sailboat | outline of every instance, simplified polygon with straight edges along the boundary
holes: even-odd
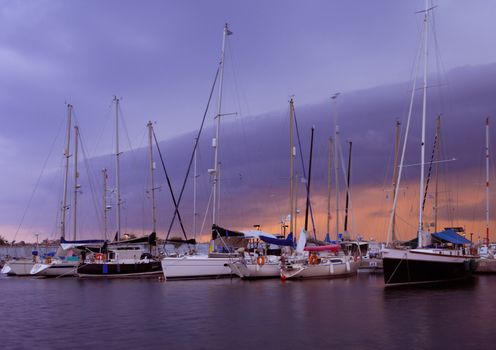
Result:
[[[66,256],[63,248],[59,248],[56,253],[45,254],[44,256],[40,256],[37,251],[33,253],[33,259],[20,259],[7,262],[7,264],[4,271],[8,271],[8,274],[16,275],[20,276],[25,275],[48,276],[52,277],[63,276],[74,276],[76,268],[80,262],[78,256]],[[73,106],[67,103],[67,122],[66,143],[64,153],[65,162],[64,183],[64,190],[61,208],[61,219],[60,226],[62,241],[65,237],[65,220],[67,208],[67,194],[68,172],[70,153],[70,136],[72,120],[72,112]],[[77,148],[78,129],[76,125],[75,130],[76,138],[75,142]],[[77,173],[77,159],[76,161],[76,175]],[[74,189],[77,191],[76,184]]]
[[[240,248],[240,240],[244,235],[240,232],[226,229],[217,225],[217,217],[219,190],[220,171],[219,166],[219,143],[220,121],[222,114],[223,81],[224,71],[225,49],[227,37],[232,34],[226,23],[223,29],[223,34],[221,56],[219,64],[219,72],[220,76],[218,94],[218,102],[216,120],[216,133],[215,137],[212,141],[212,145],[214,149],[214,168],[209,170],[209,174],[213,176],[212,187],[212,235],[210,245],[211,252],[207,254],[194,253],[175,257],[173,256],[167,256],[162,259],[162,269],[166,279],[173,278],[209,278],[226,277],[233,274],[229,265],[234,260],[239,258],[238,253],[234,252],[234,248]]]
[[[233,272],[241,278],[248,279],[280,277],[281,260],[283,253],[281,247],[287,247],[294,248],[293,235],[294,229],[296,225],[295,214],[296,210],[295,205],[295,191],[294,187],[295,183],[294,164],[294,158],[296,154],[293,143],[294,111],[294,100],[291,96],[289,103],[289,168],[290,172],[289,181],[290,187],[289,196],[290,212],[289,217],[290,221],[288,237],[277,237],[273,235],[255,230],[255,231],[244,232],[246,239],[256,241],[250,244],[256,245],[254,248],[244,251],[240,259],[229,264]]]
[[[68,277],[76,275],[76,270],[80,260],[78,256],[67,255],[65,250],[61,246],[58,250],[56,255],[52,256],[48,256],[43,260],[36,263],[31,269],[30,274],[34,276],[51,277]],[[61,209],[61,221],[60,225],[61,235],[61,243],[65,240],[66,226],[66,212],[68,208],[67,203],[68,179],[68,173],[70,153],[70,134],[72,115],[72,105],[68,104],[67,109],[67,122],[66,145],[64,153],[65,161],[64,182],[63,197]],[[78,153],[79,127],[75,124],[74,129],[74,191],[73,200],[74,202],[72,207],[74,224],[74,239],[76,239],[76,221],[77,215],[76,211],[77,203],[77,195],[79,190],[78,179]]]
[[[280,274],[282,280],[291,279],[324,278],[339,278],[351,276],[356,274],[358,269],[359,263],[353,256],[344,252],[338,244],[312,245],[307,245],[308,215],[310,204],[310,190],[312,161],[314,130],[312,126],[309,169],[308,173],[307,194],[305,221],[304,229],[300,233],[297,244],[295,255],[282,258]]]
[[[36,235],[36,249],[32,251],[32,258],[12,258],[6,261],[5,261],[4,265],[1,270],[1,273],[10,276],[29,276],[31,270],[36,263],[40,261],[41,257],[39,255],[40,252],[38,240],[38,234],[34,234]]]
[[[423,58],[424,62],[423,79],[422,128],[420,147],[421,158],[420,169],[419,208],[419,217],[417,234],[418,244],[417,248],[410,249],[387,248],[382,251],[384,272],[384,281],[386,286],[454,281],[470,277],[476,268],[476,256],[466,254],[467,250],[455,243],[466,243],[461,236],[454,234],[446,235],[447,239],[451,238],[455,248],[451,249],[444,247],[431,247],[430,242],[431,236],[424,229],[423,211],[424,207],[425,185],[424,177],[425,149],[425,139],[427,83],[428,31],[429,15],[434,8],[429,6],[429,0],[425,1],[425,10],[420,12],[424,14],[423,23]],[[402,172],[415,91],[417,79],[414,79],[406,128],[397,182],[394,194],[392,217],[394,214],[398,197],[398,190]],[[393,221],[391,216],[388,232],[388,240],[390,240],[391,228]],[[419,60],[416,65],[416,72],[419,66]]]
[[[120,189],[120,163],[119,159],[121,154],[119,147],[119,98],[114,97],[116,112],[115,116],[116,130],[116,149],[115,153],[116,165],[116,188],[117,204],[116,217],[117,229],[115,241],[110,243],[105,242],[101,247],[93,250],[89,249],[90,253],[87,258],[77,269],[77,275],[81,278],[133,278],[154,277],[162,275],[162,270],[160,262],[152,254],[152,247],[156,246],[155,219],[155,202],[152,206],[153,214],[153,231],[149,236],[121,240],[121,222],[120,211],[122,203]],[[150,151],[151,153],[151,133],[152,135],[151,123],[148,123],[150,144]],[[153,163],[153,156],[150,152],[150,158]],[[153,164],[151,166],[153,173]],[[103,209],[106,210],[105,204]],[[152,183],[152,190],[154,186]]]
[[[490,243],[489,235],[490,231],[490,213],[489,209],[490,189],[490,164],[489,141],[489,118],[486,118],[485,129],[485,137],[486,181],[485,191],[486,207],[485,213],[486,215],[486,233],[485,244],[479,248],[479,253],[481,257],[476,272],[479,273],[496,273],[496,256],[495,258],[496,245]]]

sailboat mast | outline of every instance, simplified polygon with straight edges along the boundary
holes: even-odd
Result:
[[[351,166],[352,146],[352,141],[349,141],[349,156],[348,160],[347,179],[347,189],[346,193],[345,210],[344,228],[344,232],[348,232],[348,221],[349,201],[350,182],[351,170]]]
[[[212,145],[214,149],[213,189],[212,223],[214,226],[217,222],[218,210],[218,204],[220,195],[219,190],[219,183],[220,179],[219,168],[219,147],[220,125],[221,113],[223,90],[224,65],[225,53],[225,49],[226,37],[231,34],[228,28],[227,22],[224,27],[222,44],[221,57],[219,65],[220,75],[219,85],[218,106],[216,118],[216,135],[213,140]]]
[[[294,211],[295,213],[294,204],[294,154],[295,152],[293,140],[293,131],[294,109],[294,101],[292,97],[290,100],[289,127],[289,132],[290,160],[289,158],[290,164],[290,173],[289,177],[290,189],[289,197],[290,203],[290,225],[289,232],[295,234],[294,219]]]
[[[153,156],[153,125],[150,120],[147,125],[148,129],[149,145],[149,152],[150,168],[151,188],[152,210],[152,232],[156,233],[156,214],[155,191],[155,187],[154,176],[155,164]]]
[[[103,201],[103,205],[104,225],[104,236],[106,240],[107,238],[108,227],[107,224],[107,210],[108,212],[107,203],[107,181],[108,177],[106,168],[102,168],[103,184],[103,195],[102,197]]]
[[[398,167],[399,145],[399,137],[400,127],[401,123],[398,121],[396,122],[395,135],[394,157],[393,168],[393,196],[395,196],[396,192],[398,177]],[[396,226],[396,210],[395,206],[393,207],[391,235],[393,243],[396,239],[396,234],[395,230]]]
[[[194,155],[194,159],[193,180],[193,233],[195,239],[196,237],[196,229],[197,209],[197,202],[196,204],[197,196],[197,149],[195,146]],[[195,137],[195,144],[197,143],[197,139]]]
[[[310,195],[311,175],[312,167],[313,149],[314,133],[315,127],[313,126],[311,130],[311,134],[310,153],[309,166],[308,177],[307,182],[308,180],[307,187],[307,193],[306,206],[305,219],[305,223],[304,227],[306,232],[308,229],[308,221],[310,202]]]
[[[427,80],[428,58],[428,15],[429,11],[428,6],[428,0],[425,1],[426,7],[424,17],[424,63],[423,86],[423,96],[422,115],[421,144],[420,174],[419,197],[419,212],[418,235],[418,247],[421,248],[424,244],[422,235],[423,229],[423,213],[424,191],[425,186],[424,182],[425,154],[426,114],[427,92]]]
[[[119,99],[114,95],[115,109],[115,117],[116,139],[116,145],[115,143],[116,148],[115,152],[116,166],[116,188],[117,204],[116,217],[117,229],[116,236],[118,241],[120,239],[121,229],[121,207],[120,184],[120,160],[119,139]]]
[[[70,146],[70,140],[72,117],[72,110],[73,106],[69,103],[67,106],[67,122],[66,139],[66,143],[64,153],[65,160],[64,177],[64,181],[63,196],[61,210],[61,220],[60,225],[61,237],[65,239],[65,230],[66,226],[65,223],[67,207],[67,199],[68,177],[69,170]]]
[[[76,240],[77,238],[77,197],[79,189],[78,178],[79,178],[78,167],[78,149],[79,133],[79,129],[78,125],[75,125],[74,130],[75,139],[74,142],[75,146],[74,153],[74,185],[73,208],[73,239]]]
[[[328,183],[327,210],[327,229],[326,233],[330,235],[330,231],[331,209],[331,191],[332,169],[332,155],[333,145],[332,138],[329,138],[328,141],[329,148],[328,151]]]
[[[338,156],[339,152],[339,127],[337,121],[337,97],[340,95],[337,93],[330,98],[333,100],[334,110],[334,135],[335,133],[334,142],[334,164],[336,196],[336,213],[335,217],[336,221],[336,239],[339,239],[339,180],[338,176],[339,168]]]
[[[486,118],[486,133],[485,137],[486,145],[486,241],[489,246],[489,230],[490,232],[489,225],[489,197],[490,193],[489,180],[489,165],[490,167],[489,160],[489,118]]]

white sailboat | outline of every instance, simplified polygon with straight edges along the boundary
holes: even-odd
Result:
[[[228,265],[238,258],[238,254],[232,253],[211,253],[207,254],[188,254],[176,257],[167,256],[162,259],[162,268],[165,278],[209,278],[224,277],[232,275],[232,271]],[[214,149],[214,168],[208,171],[213,176],[212,191],[213,198],[212,211],[212,238],[211,247],[215,249],[215,240],[219,241],[222,246],[226,243],[224,237],[226,232],[231,233],[231,236],[242,236],[241,233],[230,231],[217,226],[217,213],[219,205],[219,186],[220,176],[219,146],[220,120],[223,115],[222,110],[223,84],[225,52],[225,48],[227,37],[232,34],[226,22],[223,31],[223,35],[221,55],[219,66],[219,72],[220,76],[219,80],[218,101],[216,120],[216,133],[215,137],[212,141],[212,145]]]
[[[284,258],[282,261],[280,275],[282,280],[289,279],[328,278],[342,278],[352,276],[356,274],[360,263],[357,259],[350,255],[345,255],[338,245],[314,246],[306,246],[307,234],[305,230],[301,230],[296,249],[296,255]]]
[[[440,282],[464,279],[470,277],[476,266],[475,256],[465,254],[466,250],[462,248],[454,249],[446,249],[445,247],[435,248],[430,247],[430,234],[424,230],[423,214],[425,181],[424,180],[426,119],[427,94],[427,79],[428,33],[429,15],[434,8],[428,6],[430,1],[426,0],[425,5],[423,24],[423,58],[424,62],[423,77],[423,89],[422,123],[420,149],[421,156],[420,171],[419,202],[419,215],[417,235],[418,239],[418,247],[414,249],[407,249],[387,248],[382,251],[384,271],[384,281],[386,286],[397,285]],[[412,111],[417,79],[414,79],[406,128],[397,182],[394,194],[392,217],[394,214],[398,197],[398,192],[402,171]],[[388,241],[391,241],[391,228],[393,221],[391,216],[388,232]],[[418,71],[420,59],[416,65]]]
[[[80,262],[79,257],[75,256],[65,256],[63,249],[59,249],[56,256],[46,258],[34,264],[30,271],[30,275],[48,277],[75,276],[77,267]],[[72,118],[72,104],[67,104],[67,122],[66,145],[64,153],[65,162],[64,177],[64,184],[63,199],[61,209],[61,224],[60,222],[61,238],[65,239],[66,229],[66,213],[68,208],[67,203],[68,178],[70,151],[70,134]],[[77,216],[76,210],[77,206],[77,195],[79,190],[78,179],[78,152],[79,128],[76,124],[74,127],[74,184],[73,205],[72,209],[73,213],[74,235],[74,240],[76,240],[76,232],[77,228],[76,224]]]
[[[281,259],[281,248],[277,255],[271,254],[267,254],[267,245],[260,241],[264,239],[279,247],[282,246],[293,247],[292,237],[296,226],[295,214],[296,210],[295,199],[295,192],[297,192],[295,188],[294,159],[296,154],[296,150],[293,144],[294,110],[294,100],[291,96],[289,103],[289,193],[289,207],[290,211],[289,218],[289,234],[287,239],[281,239],[273,235],[257,231],[252,231],[244,232],[246,239],[256,239],[257,248],[264,247],[261,249],[256,249],[244,251],[240,259],[229,264],[233,272],[241,278],[245,279],[268,278],[273,277],[275,278],[280,277]]]
[[[14,258],[7,260],[1,270],[1,273],[10,276],[29,276],[31,270],[36,263],[40,260],[39,253],[38,234],[34,234],[36,235],[36,250],[32,250],[32,258]]]
[[[341,278],[356,275],[359,264],[358,260],[343,251],[339,245],[335,244],[318,245],[312,246],[307,244],[308,210],[310,206],[310,187],[312,164],[313,142],[314,128],[312,128],[310,151],[310,157],[307,187],[307,197],[305,221],[305,227],[301,232],[298,241],[295,254],[290,256],[286,256],[282,257],[280,275],[282,280],[289,279],[326,278]]]

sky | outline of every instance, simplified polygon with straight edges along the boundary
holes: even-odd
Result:
[[[341,91],[338,107],[344,146],[347,138],[354,140],[353,197],[356,230],[366,236],[384,240],[384,223],[387,217],[387,189],[395,120],[404,120],[413,63],[419,41],[422,16],[414,13],[424,8],[424,1],[255,1],[245,2],[217,1],[3,1],[0,5],[0,193],[0,234],[9,239],[32,239],[34,232],[56,239],[62,182],[61,167],[67,102],[73,104],[75,117],[80,126],[86,161],[81,161],[82,198],[78,215],[80,235],[86,237],[102,235],[98,206],[101,196],[100,168],[113,168],[112,152],[114,140],[112,96],[121,97],[123,161],[126,229],[137,233],[149,230],[146,152],[140,148],[146,146],[146,122],[152,119],[177,193],[182,183],[195,132],[200,124],[218,64],[224,23],[228,23],[234,35],[229,37],[226,53],[224,112],[237,114],[223,123],[223,168],[221,220],[232,228],[246,228],[257,222],[268,230],[278,230],[280,218],[287,214],[287,127],[288,99],[293,95],[301,125],[303,153],[308,158],[309,127],[316,123],[315,193],[312,197],[320,232],[325,232],[327,139],[332,133],[330,95]],[[433,81],[441,83],[429,93],[433,113],[443,113],[448,121],[444,126],[447,153],[459,159],[445,166],[450,170],[443,183],[457,189],[444,191],[456,197],[458,209],[445,209],[454,214],[469,222],[466,229],[479,232],[482,195],[480,172],[484,118],[496,109],[491,97],[495,72],[496,50],[492,36],[496,26],[492,19],[496,5],[489,1],[477,0],[468,3],[440,0],[435,2],[436,55],[431,55],[429,71]],[[207,169],[212,167],[210,141],[213,134],[213,112],[211,108],[199,151],[203,162],[199,166],[199,222],[203,220],[209,189]],[[171,209],[166,184],[161,183],[159,230],[168,227]],[[415,220],[414,205],[403,204],[406,239]],[[414,201],[416,175],[408,171],[405,180],[413,184],[404,188],[404,198]],[[186,192],[183,212],[192,213],[191,180]],[[432,135],[434,115],[429,123]],[[191,228],[191,214],[186,225]]]

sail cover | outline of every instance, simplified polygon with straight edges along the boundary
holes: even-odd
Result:
[[[471,244],[471,241],[467,240],[467,239],[460,235],[452,229],[447,229],[445,230],[440,232],[434,233],[431,235],[436,239],[445,242],[461,245],[467,244]]]
[[[219,237],[244,237],[244,234],[240,232],[229,230],[216,225],[212,225],[212,239],[214,240]]]
[[[291,232],[287,237],[288,238],[282,239],[274,238],[264,235],[259,235],[259,238],[266,243],[281,246],[285,246],[294,247],[293,236]]]
[[[327,251],[337,252],[340,250],[340,246],[335,244],[329,244],[331,245],[319,246],[308,246],[304,248],[304,251],[314,252]]]

